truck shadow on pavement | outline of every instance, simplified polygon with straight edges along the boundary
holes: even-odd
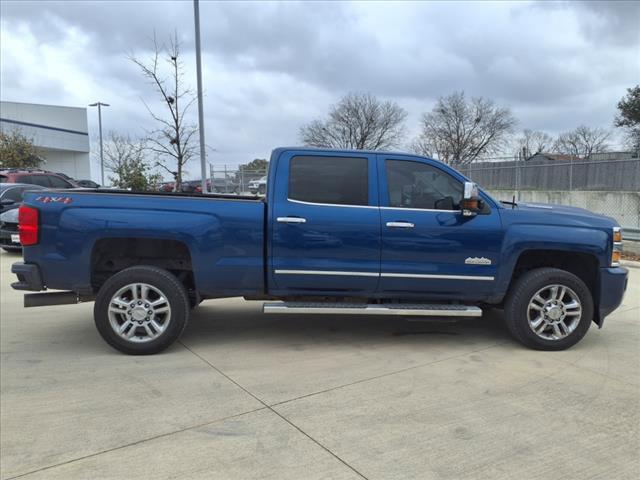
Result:
[[[425,317],[322,315],[262,314],[260,302],[249,302],[235,301],[233,305],[211,301],[204,303],[192,312],[191,319],[182,337],[189,345],[224,344],[239,342],[245,347],[250,343],[271,344],[280,345],[290,343],[302,345],[306,342],[313,344],[323,343],[340,344],[368,343],[372,346],[376,344],[403,343],[408,340],[422,344],[449,343],[479,344],[511,342],[511,338],[502,319],[502,311],[494,309],[486,310],[481,318],[439,318]]]

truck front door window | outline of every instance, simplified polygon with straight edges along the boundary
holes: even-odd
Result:
[[[316,203],[344,205],[368,205],[368,191],[369,187],[368,174],[368,158],[307,156],[296,156],[291,159],[288,198],[294,200]]]
[[[385,160],[385,167],[388,180],[389,202],[390,207],[442,210],[459,210],[463,192],[462,184],[444,172],[432,166],[419,162],[395,160]]]

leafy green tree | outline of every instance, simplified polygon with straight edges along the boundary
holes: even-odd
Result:
[[[43,164],[44,158],[40,155],[38,150],[30,139],[24,135],[18,130],[14,130],[9,132],[0,132],[0,168],[15,168],[19,169],[38,168]]]
[[[246,164],[240,165],[239,169],[247,173],[258,173],[265,172],[262,175],[266,174],[267,168],[268,170],[269,162],[265,159],[261,159],[257,158]]]
[[[104,145],[104,155],[105,165],[114,175],[109,177],[112,185],[118,188],[140,191],[156,189],[162,180],[161,175],[152,171],[152,167],[147,161],[145,154],[146,143],[112,131],[108,135],[107,141]]]
[[[640,150],[640,84],[626,90],[628,94],[619,101],[617,106],[619,113],[615,118],[614,125],[625,129],[628,146],[636,150]]]

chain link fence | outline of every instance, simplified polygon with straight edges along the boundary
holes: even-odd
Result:
[[[640,240],[640,159],[636,152],[609,152],[593,155],[587,159],[564,156],[537,155],[528,160],[518,160],[488,159],[459,168],[460,171],[499,199],[534,202],[562,204],[580,207],[614,218],[623,226],[627,239]]]
[[[208,182],[212,187],[212,192],[217,193],[236,194],[240,195],[247,194],[258,194],[263,195],[266,191],[266,183],[267,169],[256,170],[240,169],[236,167],[232,168],[225,166],[217,169],[210,168]]]
[[[550,160],[540,156],[536,156],[529,160],[523,161],[483,161],[464,166],[458,169],[464,174],[486,189],[566,190],[607,191],[640,191],[640,158],[621,158],[599,159],[597,157],[588,159],[576,159],[569,157],[561,157],[556,160]]]

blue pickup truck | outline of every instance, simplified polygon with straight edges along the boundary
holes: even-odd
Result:
[[[99,334],[113,347],[128,354],[151,354],[165,349],[182,334],[192,310],[204,299],[242,296],[249,300],[264,300],[264,312],[283,314],[347,314],[450,317],[459,316],[481,317],[483,308],[502,307],[506,324],[515,338],[528,347],[545,350],[562,350],[574,345],[585,335],[592,322],[601,327],[606,316],[620,305],[627,283],[627,270],[620,266],[621,230],[615,220],[577,208],[496,201],[459,173],[438,161],[409,154],[279,147],[272,154],[265,198],[224,195],[142,193],[108,190],[58,190],[28,193],[18,215],[25,260],[11,267],[18,278],[12,288],[30,291],[63,290],[25,294],[25,307],[95,300],[94,317]]]

